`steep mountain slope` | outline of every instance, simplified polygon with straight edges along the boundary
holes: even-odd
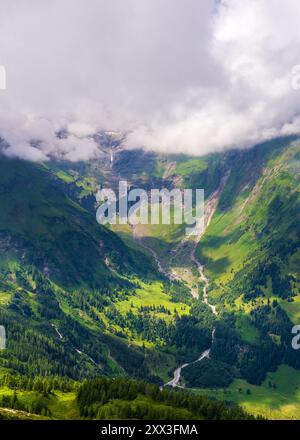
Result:
[[[0,322],[7,330],[7,348],[0,357],[2,367],[28,374],[59,374],[77,378],[102,373],[115,374],[125,369],[133,374],[139,368],[141,374],[147,374],[143,368],[144,353],[130,348],[119,339],[106,333],[98,311],[119,296],[124,297],[135,290],[139,273],[144,279],[156,277],[150,260],[138,251],[130,249],[113,233],[97,224],[95,218],[63,193],[46,167],[24,162],[0,158],[0,202],[1,206],[0,221]]]
[[[297,264],[300,246],[300,234],[299,159],[300,143],[295,139],[280,139],[275,142],[265,144],[245,152],[233,154],[229,159],[230,175],[220,200],[218,208],[204,237],[198,246],[197,257],[204,265],[210,281],[209,297],[217,306],[221,313],[216,333],[216,341],[212,349],[212,359],[224,362],[236,370],[235,374],[243,377],[253,384],[260,384],[265,378],[268,371],[273,371],[283,362],[295,368],[300,369],[300,359],[298,353],[291,347],[293,323],[297,323],[297,315],[299,296],[299,268]]]
[[[133,185],[137,185],[143,181],[145,186],[151,187],[154,181],[162,186],[205,187],[207,198],[220,187],[220,182],[226,177],[213,218],[205,235],[199,243],[196,255],[198,260],[203,264],[210,283],[208,293],[210,301],[216,304],[219,314],[211,357],[213,364],[208,370],[217,372],[229,368],[231,377],[243,377],[252,383],[259,384],[264,380],[268,371],[272,371],[283,362],[297,369],[300,365],[297,353],[291,349],[291,329],[299,313],[299,270],[297,265],[299,244],[299,144],[295,138],[282,138],[245,151],[237,151],[195,159],[184,156],[152,156],[149,163],[142,154],[135,156],[133,152],[120,153],[114,161],[118,176],[123,172],[129,178],[128,164],[134,159],[134,172],[131,176]],[[159,225],[140,227],[138,233],[139,243],[159,260],[165,271],[174,272],[194,291],[198,285],[201,292],[203,286],[190,255],[187,245],[180,244],[184,238],[183,228]],[[190,386],[195,376],[199,382],[203,364],[199,364],[194,371],[185,370]],[[216,384],[214,374],[205,375],[205,382],[209,387]],[[117,231],[129,241],[130,232],[121,228]],[[181,253],[174,251],[181,248]]]
[[[291,142],[287,140],[276,143],[276,148],[271,145],[265,145],[238,156],[232,162],[231,174],[220,200],[218,209],[204,238],[198,246],[198,257],[205,263],[207,272],[212,279],[211,296],[224,303],[232,305],[241,294],[246,302],[254,302],[257,297],[272,296],[291,301],[294,296],[298,294],[299,270],[296,263],[300,242],[299,219],[300,212],[299,185],[299,155],[300,145],[297,141]]]
[[[297,355],[290,350],[290,332],[292,324],[289,318],[298,313],[298,298],[293,296],[299,292],[297,266],[299,241],[298,222],[298,161],[299,147],[294,137],[275,140],[245,151],[237,151],[200,158],[192,158],[185,156],[158,156],[151,153],[124,151],[115,152],[114,161],[109,170],[111,179],[127,178],[132,186],[140,185],[144,188],[152,188],[154,183],[159,187],[196,187],[205,189],[207,201],[212,194],[218,194],[217,209],[206,233],[199,243],[196,257],[204,266],[210,282],[209,293],[210,302],[214,302],[222,313],[219,318],[228,330],[229,345],[225,351],[231,351],[234,343],[244,354],[239,357],[246,363],[249,349],[248,343],[252,344],[254,361],[248,372],[241,373],[241,361],[235,374],[244,374],[247,379],[260,383],[267,371],[285,360],[298,367]],[[133,238],[138,238],[138,244],[159,262],[160,270],[174,274],[174,279],[182,280],[181,298],[186,298],[184,287],[194,292],[199,288],[201,299],[202,283],[195,262],[190,260],[191,250],[184,237],[184,228],[173,225],[145,226],[135,228]],[[267,313],[271,322],[277,321],[283,335],[270,323],[267,338],[257,322]],[[261,357],[272,352],[272,356],[257,375],[257,363]],[[131,230],[119,227],[114,229],[130,244]],[[226,362],[229,353],[217,354],[217,348],[212,351],[217,361]],[[264,305],[272,304],[273,298],[277,301],[271,311],[264,309]],[[265,353],[258,348],[262,339],[267,345]],[[93,170],[88,167],[86,177],[90,178],[94,176]],[[221,329],[216,335],[215,347],[222,346],[217,342]],[[255,319],[250,316],[251,311],[259,315]],[[231,312],[235,312],[234,318],[226,315]],[[277,338],[282,338],[281,347]],[[236,359],[237,353],[231,358]]]
[[[168,374],[184,356],[195,357],[210,341],[211,323],[199,322],[204,310],[198,309],[199,318],[190,318],[191,298],[177,285],[172,285],[157,271],[155,263],[143,248],[128,240],[127,244],[111,231],[97,224],[95,214],[86,210],[76,202],[78,193],[72,189],[78,185],[78,180],[65,183],[65,172],[45,166],[1,158],[0,163],[0,202],[3,208],[0,218],[1,246],[0,271],[0,323],[5,326],[7,333],[7,349],[0,354],[1,368],[28,375],[57,375],[80,379],[101,374],[113,375],[126,374],[161,383],[168,379]],[[73,201],[67,194],[73,195]]]
[[[300,145],[296,138],[283,138],[243,151],[236,151],[199,158],[158,155],[150,153],[123,150],[121,144],[108,146],[108,159],[94,163],[32,165],[16,161],[0,160],[0,202],[4,208],[0,215],[0,301],[0,322],[8,328],[8,348],[1,356],[2,368],[29,374],[55,374],[78,378],[103,374],[142,377],[160,384],[169,382],[179,365],[190,363],[182,372],[181,385],[199,388],[233,387],[237,381],[255,392],[270,373],[285,363],[296,375],[300,365],[298,353],[291,349],[291,329],[300,316],[299,273],[300,232],[299,227]],[[120,179],[127,179],[131,187],[154,188],[204,188],[206,193],[208,228],[198,244],[186,238],[183,225],[145,225],[141,227],[115,226],[109,229],[96,225],[94,192],[101,184],[115,188]],[[210,304],[215,304],[218,315],[212,313],[215,309],[203,303],[204,286]],[[210,359],[192,363],[210,347]]]
[[[35,265],[52,279],[59,281],[69,287],[80,284],[95,287],[109,282],[109,278],[116,278],[114,274],[105,263],[105,257],[110,258],[117,269],[124,273],[138,269],[133,260],[138,257],[129,251],[118,237],[98,224],[85,210],[64,195],[51,179],[51,175],[43,166],[34,166],[25,162],[0,159],[0,183],[1,187],[0,200],[2,208],[0,216],[0,225],[3,247],[6,239],[10,241],[9,249],[24,263],[31,263]]]

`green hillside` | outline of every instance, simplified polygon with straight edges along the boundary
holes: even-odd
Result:
[[[47,167],[3,158],[0,161],[0,201],[1,205],[0,224],[0,322],[7,330],[7,349],[1,353],[0,364],[3,369],[31,375],[42,374],[54,374],[76,378],[90,377],[100,373],[117,374],[125,370],[134,374],[149,375],[147,367],[143,367],[144,355],[140,349],[127,347],[123,340],[109,332],[101,318],[101,311],[118,298],[123,300],[134,293],[138,285],[139,276],[151,284],[156,277],[153,265],[149,258],[136,249],[129,249],[118,236],[98,224],[91,214],[65,195]]]
[[[197,187],[206,189],[206,200],[219,189],[223,178],[225,183],[218,197],[217,208],[205,235],[198,245],[196,254],[198,261],[205,265],[205,272],[210,282],[208,292],[210,303],[214,303],[219,311],[216,333],[211,356],[213,362],[221,364],[230,369],[232,378],[241,376],[252,383],[259,384],[264,380],[268,371],[275,370],[280,363],[285,362],[292,367],[299,368],[300,364],[297,354],[291,348],[291,330],[293,323],[297,323],[299,284],[299,167],[299,144],[295,138],[284,138],[271,141],[248,150],[235,151],[199,158],[192,158],[183,155],[162,156],[139,152],[122,152],[117,156],[115,167],[109,171],[112,179],[115,172],[119,178],[128,178],[135,187],[142,182],[145,187],[153,187],[154,183],[162,186]],[[155,252],[166,270],[175,270],[181,277],[186,289],[201,287],[196,268],[189,259],[189,248],[174,256],[173,250],[184,238],[184,229],[177,226],[149,226],[139,227],[140,243],[146,252],[150,249]],[[114,230],[134,249],[137,244],[132,239],[130,230],[118,226]],[[92,168],[86,168],[88,178],[95,176]],[[135,164],[131,174],[129,164]],[[125,331],[132,338],[130,331]],[[194,307],[189,313],[194,313]]]
[[[180,295],[180,287],[170,285],[167,279],[157,272],[155,265],[148,253],[139,246],[129,246],[116,234],[96,222],[95,215],[84,208],[68,195],[70,188],[63,187],[56,173],[47,166],[1,158],[0,163],[0,201],[2,208],[0,222],[1,251],[0,262],[0,323],[5,326],[7,334],[7,347],[0,355],[0,366],[3,370],[31,376],[40,375],[57,375],[78,380],[103,374],[116,376],[127,374],[133,377],[141,377],[159,383],[163,382],[182,357],[195,356],[209,344],[211,328],[196,318],[190,319],[191,299]],[[183,328],[186,333],[196,331],[192,343],[180,336]]]
[[[283,138],[250,149],[195,158],[184,156],[162,156],[149,153],[122,151],[116,155],[114,165],[53,163],[39,165],[1,158],[0,164],[0,322],[7,330],[7,349],[0,353],[1,375],[32,380],[36,376],[75,381],[70,389],[57,389],[53,394],[34,389],[26,389],[18,383],[13,388],[4,381],[0,393],[7,396],[2,408],[16,406],[17,413],[1,410],[2,417],[65,417],[135,418],[165,414],[172,418],[212,418],[207,414],[195,414],[183,405],[179,408],[140,392],[129,398],[123,394],[104,401],[99,400],[81,410],[75,397],[80,382],[98,377],[129,377],[160,385],[169,382],[179,365],[190,363],[182,372],[180,384],[222,401],[238,403],[251,413],[271,418],[296,418],[299,406],[288,409],[282,400],[289,400],[296,393],[300,359],[298,353],[291,348],[291,328],[298,323],[300,295],[299,257],[300,253],[300,172],[300,144],[296,139]],[[131,186],[197,188],[205,187],[207,201],[213,201],[213,216],[200,243],[186,240],[184,226],[146,225],[135,229],[125,226],[102,227],[96,223],[94,192],[99,185],[115,185],[122,178],[128,179]],[[204,273],[208,279],[208,303],[216,305],[217,317],[209,305],[203,303],[203,282],[195,261],[204,265]],[[289,370],[295,379],[292,390],[283,377]],[[209,359],[194,362],[210,347]],[[48,410],[32,411],[36,401]],[[271,389],[268,384],[273,378],[279,388]]]
[[[114,283],[116,277],[105,263],[105,257],[110,259],[113,267],[122,274],[135,272],[139,268],[144,273],[148,271],[147,264],[142,268],[134,263],[134,259],[139,259],[139,254],[129,251],[120,239],[105,228],[97,224],[92,216],[79,205],[66,196],[55,183],[50,172],[44,166],[35,166],[26,162],[6,160],[3,157],[0,161],[0,199],[1,207],[0,220],[1,242],[4,247],[9,240],[9,256],[6,251],[2,253],[4,259],[2,263],[4,267],[10,260],[22,260],[22,264],[32,264],[52,279],[68,287],[83,285],[93,288],[108,282],[110,278]]]
[[[211,400],[205,397],[197,397],[187,392],[166,389],[162,391],[155,385],[150,385],[142,381],[135,381],[122,378],[118,379],[99,378],[86,381],[82,384],[57,378],[45,378],[37,377],[33,379],[29,379],[23,376],[14,376],[6,375],[1,378],[0,395],[0,419],[67,420],[89,419],[106,420],[120,419],[147,420],[201,420],[205,419],[214,420],[223,419],[250,420],[255,418],[237,406],[229,407],[221,402]]]
[[[218,206],[204,237],[197,246],[197,258],[205,267],[205,272],[210,282],[208,293],[210,302],[215,304],[219,312],[214,341],[211,352],[211,364],[206,369],[204,361],[184,370],[185,383],[189,386],[223,387],[241,378],[251,387],[259,387],[266,378],[268,373],[274,371],[283,363],[298,370],[300,366],[299,356],[291,347],[291,330],[294,324],[298,324],[299,308],[299,255],[300,241],[299,218],[300,214],[299,193],[299,157],[300,145],[296,138],[283,138],[266,143],[245,151],[238,151],[197,159],[181,156],[157,159],[164,168],[163,176],[166,182],[173,181],[176,185],[188,187],[203,186],[207,190],[206,199],[217,189],[223,176],[229,176],[219,197]],[[148,226],[144,228],[144,242],[157,253],[165,267],[169,268],[171,251],[182,239],[183,229]],[[191,267],[192,263],[184,262],[184,255],[177,262],[176,272]],[[277,418],[279,413],[271,413]]]
[[[300,369],[300,359],[297,351],[291,348],[291,331],[294,324],[298,324],[299,285],[300,279],[298,260],[300,244],[300,234],[299,159],[300,145],[297,140],[281,139],[232,156],[229,161],[230,175],[219,202],[218,208],[206,233],[197,250],[198,259],[204,264],[207,275],[210,279],[209,297],[211,302],[215,303],[220,311],[220,320],[216,332],[216,342],[212,349],[212,359],[223,362],[232,367],[235,377],[242,377],[252,384],[259,385],[265,380],[267,373],[275,370],[282,362],[296,369]]]
[[[299,420],[300,406],[300,399],[299,386],[300,378],[299,371],[282,364],[276,372],[269,373],[263,383],[260,386],[248,384],[245,380],[237,379],[226,389],[216,389],[212,390],[202,389],[194,389],[195,395],[204,395],[217,400],[229,402],[234,402],[244,408],[244,410],[253,415],[261,415],[270,420]]]

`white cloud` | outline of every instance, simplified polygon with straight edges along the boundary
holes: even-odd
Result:
[[[7,74],[7,90],[0,92],[0,136],[5,138],[10,145],[6,154],[19,156],[32,160],[42,160],[53,155],[72,161],[96,158],[98,154],[96,142],[87,137],[97,129],[128,131],[127,148],[138,147],[170,152],[187,152],[198,155],[235,147],[242,148],[278,135],[299,132],[300,94],[291,88],[291,73],[293,66],[299,64],[299,35],[300,2],[296,0],[226,0],[217,3],[212,0],[91,0],[73,0],[26,1],[2,0],[2,13],[0,17],[0,64],[5,66]],[[64,127],[71,133],[68,139],[57,139],[55,132]]]

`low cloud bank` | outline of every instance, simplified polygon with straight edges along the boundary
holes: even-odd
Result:
[[[99,130],[114,130],[126,133],[125,147],[130,148],[142,148],[165,152],[182,152],[198,155],[234,148],[245,148],[264,140],[300,132],[300,92],[292,89],[292,68],[300,63],[299,53],[300,37],[298,21],[300,14],[299,0],[200,0],[88,0],[53,0],[46,2],[34,1],[3,0],[0,22],[0,64],[6,67],[6,91],[0,91],[0,137],[6,140],[1,147],[8,156],[38,161],[53,157],[73,161],[98,158],[100,145],[91,136]],[[58,136],[62,129],[68,132],[68,136]]]

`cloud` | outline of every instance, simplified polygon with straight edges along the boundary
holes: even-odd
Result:
[[[7,141],[3,148],[8,155],[39,161],[53,156],[70,161],[95,159],[99,155],[98,144],[89,136],[98,130],[114,130],[127,132],[126,147],[131,148],[141,147],[166,152],[182,152],[199,155],[231,148],[245,148],[258,142],[283,134],[298,133],[300,125],[300,94],[291,88],[291,70],[299,61],[300,35],[298,31],[299,0],[225,0],[221,1],[203,0],[89,0],[88,4],[83,0],[50,0],[44,3],[37,0],[2,0],[2,13],[0,17],[0,64],[6,67],[7,91],[0,91],[0,136]],[[60,129],[68,129],[68,138],[55,136]]]

